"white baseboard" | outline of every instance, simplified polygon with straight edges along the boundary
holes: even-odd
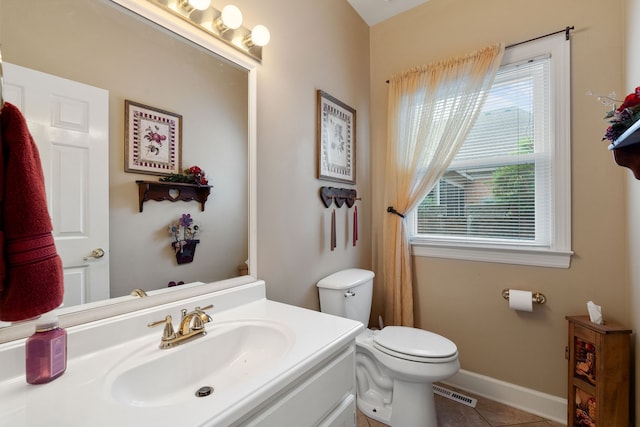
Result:
[[[559,397],[529,389],[520,386],[468,371],[460,370],[457,374],[442,382],[457,388],[507,405],[565,425],[567,421],[567,400]]]

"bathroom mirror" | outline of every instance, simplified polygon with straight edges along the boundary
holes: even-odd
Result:
[[[61,324],[68,326],[251,282],[256,276],[256,187],[255,183],[256,105],[256,62],[148,2],[140,0],[0,0],[0,40],[4,61],[109,90],[110,154],[110,210],[111,299],[61,309]],[[200,138],[183,138],[183,169],[197,163],[208,173],[213,189],[203,213],[197,202],[146,202],[142,213],[138,212],[138,191],[135,180],[158,180],[157,176],[124,173],[124,99],[133,100],[183,114],[183,128],[194,128],[201,122],[234,122],[245,144],[239,152],[243,153],[242,165],[224,171],[224,142],[238,137],[221,126],[213,129],[191,131]],[[241,242],[232,261],[225,262],[225,269],[217,268],[201,273],[197,266],[177,267],[171,253],[168,225],[179,218],[179,213],[189,213],[206,224],[200,237],[202,241],[201,265],[213,263],[207,254],[226,254],[233,238]],[[194,120],[187,107],[189,96],[156,96],[170,90],[179,90],[188,93],[210,91],[214,119]],[[29,335],[34,328],[30,321],[0,328],[0,343]],[[149,52],[139,52],[140,62],[121,55],[135,44],[137,38],[158,44],[161,53],[147,56]],[[148,67],[136,73],[150,75],[135,86],[124,76],[137,61]],[[209,159],[203,159],[188,144],[219,144]],[[25,61],[25,38],[37,44],[38,57]],[[52,45],[47,42],[58,37],[58,33],[73,34],[80,42],[77,49],[74,39]],[[168,64],[179,71],[159,81],[153,78]],[[218,87],[204,89],[201,69],[211,70],[210,80]],[[147,298],[132,296],[128,293],[137,287],[150,291]],[[101,82],[110,79],[124,82],[124,88],[106,87]],[[169,280],[200,283],[167,288]],[[233,87],[238,96],[224,99],[224,88]],[[228,116],[228,111],[241,111],[241,118]],[[144,279],[158,273],[158,279],[150,283]],[[232,82],[221,81],[227,74],[234,75]],[[103,32],[107,26],[115,32],[113,37]],[[186,57],[186,50],[194,51],[195,59]],[[234,194],[232,199],[224,199],[225,192]],[[55,25],[65,26],[65,31],[56,31]],[[246,262],[248,273],[239,268]],[[17,27],[23,34],[11,34]],[[233,235],[225,234],[227,229],[234,230]],[[96,83],[96,75],[105,76]],[[103,29],[101,33],[91,33],[96,29]],[[19,38],[20,49],[14,50]]]

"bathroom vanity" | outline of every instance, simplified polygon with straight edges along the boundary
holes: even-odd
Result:
[[[355,321],[267,300],[263,280],[248,284],[68,328],[68,364],[66,373],[51,383],[36,386],[25,383],[24,339],[0,344],[0,427],[70,426],[129,426],[152,425],[199,426],[284,426],[295,420],[295,426],[355,426],[355,337],[363,330],[363,324]],[[207,311],[213,319],[205,325],[207,333],[173,348],[159,349],[163,328],[148,328],[148,324],[171,315],[173,319],[180,319],[182,309],[191,310],[211,304],[215,307]]]

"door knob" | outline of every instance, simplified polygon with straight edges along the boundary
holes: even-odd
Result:
[[[82,257],[84,258],[82,259],[86,261],[89,260],[91,258],[97,259],[103,257],[105,253],[103,249],[99,248],[97,248],[93,250],[89,256]]]

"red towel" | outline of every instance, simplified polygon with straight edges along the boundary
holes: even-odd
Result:
[[[37,147],[28,129],[25,119],[17,107],[5,102],[0,118],[0,321],[17,321],[31,318],[59,307],[63,299],[63,272],[61,260],[57,253],[52,233],[52,226],[47,206],[43,172]]]
[[[354,206],[353,219],[353,245],[355,248],[358,238],[358,219],[357,206]]]
[[[331,243],[330,241],[331,251],[333,251],[336,247],[336,224],[335,209],[333,209],[331,216],[331,224],[330,237]]]

